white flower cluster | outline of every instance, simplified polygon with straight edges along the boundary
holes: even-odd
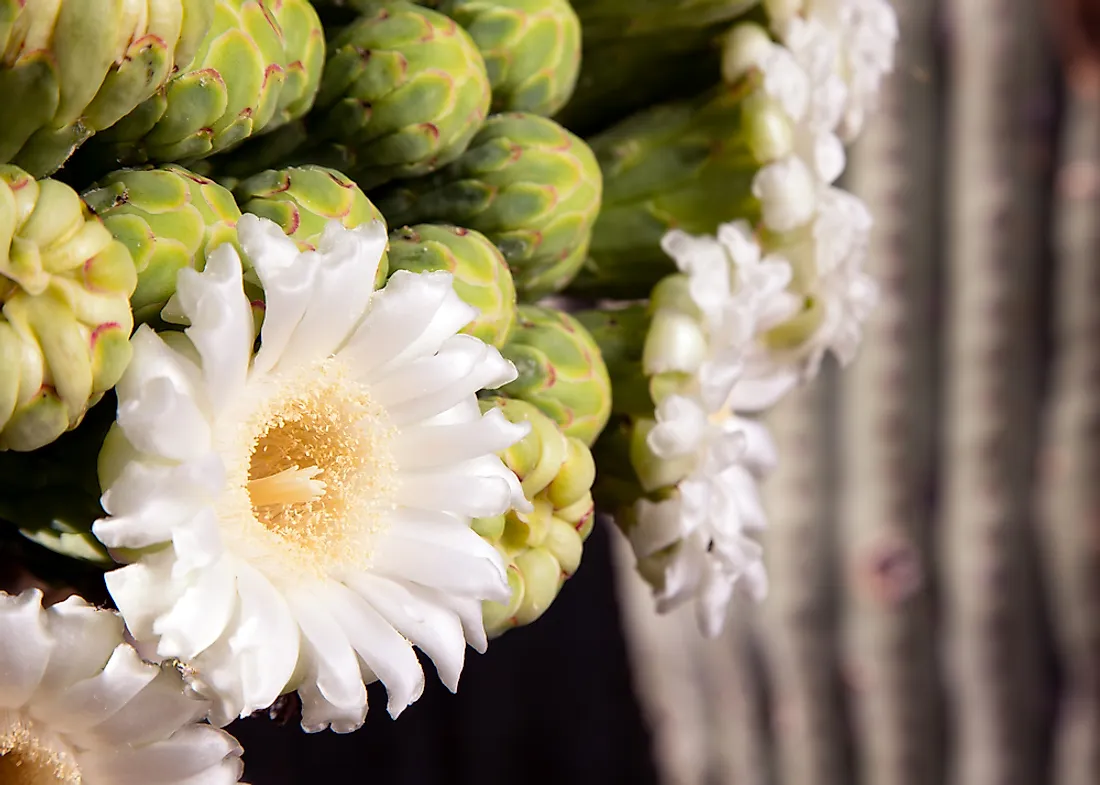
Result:
[[[182,271],[169,310],[188,326],[183,334],[140,328],[132,339],[133,359],[117,387],[118,414],[99,459],[105,516],[92,530],[122,566],[105,575],[117,612],[98,611],[75,599],[43,610],[36,591],[13,597],[0,593],[0,783],[209,785],[238,781],[241,749],[217,727],[269,706],[282,694],[298,692],[304,730],[352,731],[365,721],[368,682],[382,681],[394,716],[420,697],[426,679],[414,646],[431,658],[445,686],[456,689],[467,645],[485,650],[482,601],[506,602],[511,594],[502,557],[470,527],[473,519],[532,509],[516,477],[496,455],[526,435],[529,426],[510,423],[497,408],[482,415],[476,393],[514,380],[516,369],[491,346],[459,332],[476,313],[456,295],[450,274],[396,272],[379,292],[373,280],[388,239],[380,222],[350,230],[331,222],[315,251],[303,252],[271,221],[247,215],[237,223],[239,246],[264,288],[264,316],[257,349],[252,307],[244,288],[245,262],[228,243],[208,253],[204,272]]]
[[[797,385],[815,377],[826,352],[846,364],[856,355],[863,324],[876,302],[876,285],[864,271],[872,215],[861,200],[833,185],[845,169],[845,146],[861,129],[885,74],[891,70],[898,31],[895,12],[886,0],[766,0],[772,31],[748,23],[737,26],[728,37],[723,68],[727,80],[757,73],[763,93],[788,117],[790,132],[789,154],[761,168],[752,189],[760,204],[761,226],[739,221],[721,226],[716,237],[695,237],[672,230],[662,245],[682,271],[653,292],[654,314],[643,361],[647,375],[680,374],[675,390],[659,398],[645,441],[647,453],[634,463],[644,491],[652,497],[637,501],[629,534],[643,575],[653,586],[660,611],[697,597],[700,628],[709,637],[721,630],[731,596],[738,585],[759,598],[767,587],[758,535],[767,523],[756,486],[777,459],[765,426],[739,415],[764,412]],[[666,296],[686,276],[679,298]]]

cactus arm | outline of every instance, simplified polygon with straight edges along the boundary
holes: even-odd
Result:
[[[1055,733],[1055,785],[1084,785],[1100,781],[1100,551],[1096,543],[1096,517],[1100,509],[1100,487],[1096,484],[1100,465],[1100,443],[1096,438],[1096,425],[1100,420],[1100,316],[1095,305],[1100,294],[1100,229],[1095,218],[1100,210],[1100,83],[1076,84],[1069,97],[1056,208],[1056,246],[1059,260],[1056,288],[1056,353],[1051,404],[1047,416],[1043,450],[1040,530],[1048,568],[1050,603],[1065,680],[1061,713]]]
[[[946,621],[944,630],[955,747],[946,780],[954,785],[1026,785],[1042,782],[1045,695],[1032,533],[1028,519],[1035,440],[1038,324],[1035,311],[1041,245],[1040,208],[1034,201],[1044,188],[1036,175],[1036,144],[1027,114],[1047,88],[1039,64],[1043,41],[1035,4],[1027,0],[952,0],[953,86],[948,137],[946,320],[951,328],[945,372],[945,445],[940,467],[944,498],[939,525]]]
[[[788,396],[768,415],[780,458],[777,469],[762,486],[769,517],[766,545],[770,589],[764,612],[765,649],[774,678],[773,705],[778,723],[775,742],[779,781],[787,785],[842,785],[852,781],[846,758],[848,738],[837,667],[837,642],[836,572],[833,557],[836,533],[826,451],[830,445],[827,418],[832,396],[830,375]]]
[[[849,182],[854,192],[877,208],[867,271],[880,283],[880,305],[866,328],[859,358],[842,377],[844,495],[841,516],[841,556],[845,586],[843,659],[852,684],[852,704],[859,768],[875,785],[936,785],[943,782],[942,721],[932,611],[931,507],[921,495],[933,472],[934,370],[936,359],[934,304],[938,232],[933,230],[937,217],[940,180],[936,162],[939,147],[933,3],[906,3],[897,5],[902,33],[898,54],[900,68],[881,93],[879,113],[852,152]]]

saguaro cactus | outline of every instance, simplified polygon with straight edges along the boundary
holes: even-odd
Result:
[[[843,467],[840,549],[845,586],[843,658],[850,685],[857,763],[867,782],[877,785],[938,785],[945,780],[931,583],[935,578],[930,500],[925,496],[935,465],[935,370],[938,340],[934,315],[940,194],[935,9],[933,3],[904,3],[897,6],[904,35],[897,55],[902,71],[886,85],[880,99],[880,110],[852,152],[849,186],[876,209],[868,265],[880,286],[880,307],[866,328],[860,357],[842,377]]]
[[[782,461],[763,486],[770,524],[766,536],[770,591],[764,610],[765,649],[772,674],[773,706],[777,724],[775,743],[779,781],[786,785],[847,785],[852,778],[847,759],[848,727],[836,719],[843,716],[840,681],[837,674],[838,626],[836,553],[835,495],[830,492],[829,472],[831,439],[828,427],[834,396],[833,374],[827,373],[811,386],[798,391],[779,404],[768,417]]]
[[[946,617],[944,635],[954,746],[946,781],[952,785],[1031,785],[1043,781],[1042,739],[1046,721],[1041,708],[1047,688],[1042,679],[1034,555],[1028,516],[1034,450],[1037,359],[1036,282],[1042,250],[1037,199],[1043,191],[1034,171],[1038,159],[1028,112],[1046,89],[1040,66],[1043,44],[1037,4],[1028,0],[952,0],[949,11],[953,28],[951,118],[946,148],[949,177],[946,206],[949,222],[945,290],[949,295],[946,321],[951,328],[944,371],[945,407],[940,551]]]
[[[1089,785],[1100,781],[1100,552],[1096,540],[1097,515],[1100,511],[1100,438],[1100,311],[1096,306],[1100,293],[1100,114],[1100,80],[1094,72],[1072,85],[1068,104],[1056,206],[1056,247],[1059,262],[1056,291],[1055,362],[1052,396],[1045,423],[1042,468],[1040,536],[1045,547],[1050,603],[1065,680],[1055,742],[1054,785]]]

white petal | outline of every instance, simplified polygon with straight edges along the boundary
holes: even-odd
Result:
[[[813,218],[816,206],[816,189],[813,176],[801,159],[791,157],[763,167],[754,178],[751,191],[761,203],[764,223],[768,228],[778,232],[787,232],[806,224]]]
[[[681,514],[681,503],[679,497],[673,497],[659,502],[652,502],[646,499],[639,499],[636,504],[636,524],[628,533],[629,540],[637,558],[643,559],[673,544],[685,534]]]
[[[204,775],[195,782],[234,782],[236,778],[224,779],[219,770],[223,767],[238,778],[242,767],[238,759],[241,749],[236,740],[225,732],[201,725],[193,725],[178,730],[170,739],[139,747],[116,747],[103,750],[93,750],[82,756],[80,762],[82,773],[90,783],[140,783],[144,785],[176,785],[198,775]]]
[[[376,674],[386,688],[388,696],[388,711],[394,719],[408,706],[421,696],[425,682],[423,671],[410,644],[372,605],[370,596],[362,593],[358,594],[340,584],[330,583],[325,588],[324,599],[335,620],[342,628],[353,648],[369,669]]]
[[[177,296],[192,325],[185,331],[202,358],[204,380],[210,405],[217,411],[235,399],[245,382],[252,353],[254,323],[250,305],[244,293],[241,262],[233,246],[225,244],[208,254],[206,267],[201,274],[188,267],[180,271],[177,281]]]
[[[724,626],[733,589],[733,579],[721,572],[712,562],[704,571],[697,611],[697,619],[700,630],[705,637],[714,638],[720,634]]]
[[[510,597],[504,565],[495,549],[465,525],[449,516],[420,514],[408,511],[400,523],[396,522],[383,538],[379,539],[374,556],[373,567],[376,572],[400,580],[408,580],[446,592],[454,592],[465,596],[504,602]]]
[[[436,355],[412,361],[396,369],[372,385],[372,391],[379,402],[386,407],[393,423],[399,426],[418,421],[440,414],[481,390],[498,387],[514,379],[517,375],[514,366],[500,355],[499,351],[471,336],[457,335],[448,339]]]
[[[260,374],[268,373],[279,361],[310,300],[317,267],[305,261],[295,243],[274,223],[246,215],[238,220],[238,234],[248,237],[249,257],[264,290],[264,318],[261,330],[261,346],[253,361],[253,372]]]
[[[744,434],[746,441],[743,463],[747,468],[758,476],[762,476],[766,473],[774,470],[778,462],[778,450],[767,426],[763,422],[738,417],[732,419],[731,426]]]
[[[196,573],[191,585],[184,590],[168,612],[158,617],[153,626],[154,633],[159,636],[158,653],[166,657],[175,657],[185,661],[191,660],[212,644],[222,635],[236,607],[236,577],[227,559],[222,563]]]
[[[394,458],[404,470],[437,468],[468,460],[481,455],[499,453],[524,438],[530,431],[530,423],[510,423],[499,409],[493,408],[478,420],[441,425],[417,424],[401,429],[392,447]]]
[[[415,273],[399,270],[392,275],[383,289],[375,293],[366,316],[351,340],[339,353],[364,381],[372,381],[389,366],[435,353],[447,339],[475,318],[478,311],[462,301],[454,291],[452,275],[443,272]]]
[[[164,668],[132,699],[108,718],[87,732],[74,736],[74,740],[82,747],[118,745],[138,746],[167,738],[177,729],[198,719],[205,713],[208,704],[186,694],[180,675],[173,670]]]
[[[776,368],[774,372],[768,376],[754,378],[750,377],[742,378],[735,386],[730,401],[731,406],[735,411],[752,412],[760,412],[770,408],[798,385],[800,378],[799,373],[794,368]]]
[[[317,358],[329,356],[347,341],[366,312],[374,290],[374,278],[380,259],[386,248],[387,240],[384,228],[379,221],[348,230],[334,221],[327,226],[316,251],[303,254],[299,263],[318,267],[304,312],[282,354],[278,365],[281,371],[293,366],[316,362]]]
[[[697,536],[681,542],[672,555],[664,559],[663,585],[656,594],[658,612],[665,613],[677,607],[694,596],[699,586],[706,559],[705,543]]]
[[[47,696],[40,696],[29,707],[32,717],[43,720],[54,731],[60,733],[76,732],[94,727],[118,711],[152,681],[159,672],[157,667],[142,661],[135,650],[127,644],[119,644],[101,672],[80,682],[68,686],[64,691]]]
[[[192,572],[212,566],[224,553],[219,520],[212,507],[204,507],[189,519],[174,528],[172,532],[172,545],[176,560],[172,568],[172,579],[177,580],[186,579]]]
[[[733,222],[722,224],[718,227],[716,237],[723,246],[734,263],[742,267],[753,267],[761,262],[761,247],[755,238],[751,224],[745,220],[739,220]]]
[[[658,423],[647,436],[647,441],[651,450],[659,457],[670,459],[689,454],[696,450],[707,427],[707,415],[697,401],[687,397],[673,394],[664,398],[658,406],[656,412]]]
[[[430,656],[435,664],[441,680],[452,692],[456,691],[463,665],[466,644],[461,622],[455,613],[431,601],[425,595],[393,581],[364,573],[349,578],[348,584],[371,604],[395,629]]]
[[[37,589],[25,591],[17,597],[0,592],[0,674],[4,675],[0,682],[0,709],[18,707],[25,703],[36,690],[44,674],[51,654],[52,642],[48,634],[41,604],[42,595]]]
[[[130,462],[120,476],[105,492],[101,501],[104,508],[111,516],[93,524],[94,535],[109,548],[143,548],[172,540],[175,527],[184,526],[201,511],[202,505],[212,503],[224,485],[224,473],[220,460],[213,455],[201,460],[178,465]]]
[[[397,503],[408,508],[430,511],[438,510],[469,518],[489,517],[503,514],[512,508],[517,483],[511,482],[503,474],[514,474],[505,470],[497,476],[487,475],[467,474],[452,469],[448,471],[407,473],[403,476],[395,497]],[[495,455],[487,458],[499,460]],[[522,489],[518,495],[523,498]]]
[[[367,696],[356,654],[341,625],[334,619],[326,605],[314,592],[302,590],[287,596],[303,633],[302,648],[310,664],[310,670],[304,683],[298,689],[303,705],[303,728],[310,730],[319,729],[331,723],[337,732],[349,732],[362,725],[367,709]]]
[[[483,653],[487,650],[488,642],[484,627],[484,620],[482,602],[475,598],[465,598],[415,585],[406,585],[407,589],[412,593],[423,598],[427,602],[440,605],[455,613],[461,624],[467,643],[479,653]]]
[[[41,680],[40,689],[44,692],[60,690],[78,681],[91,677],[103,667],[122,638],[123,626],[121,618],[114,612],[97,609],[75,595],[50,607],[46,613],[49,635],[59,656],[51,656]]]
[[[836,181],[844,171],[846,164],[846,154],[843,144],[835,134],[829,133],[814,136],[814,146],[813,157],[816,171],[822,182],[830,184]]]
[[[153,625],[156,619],[175,603],[183,589],[171,577],[173,557],[169,550],[148,555],[139,562],[105,573],[104,581],[130,632],[139,641],[148,641],[154,638]]]
[[[240,675],[244,706],[237,711],[244,715],[271,705],[286,689],[298,663],[300,634],[299,627],[285,598],[261,573],[245,562],[236,562],[236,573],[240,620],[228,642],[229,654]]]
[[[143,324],[132,339],[133,357],[117,388],[119,399],[117,421],[131,444],[142,452],[173,460],[185,460],[196,457],[210,449],[210,431],[205,414],[200,408],[196,396],[195,380],[187,368],[189,362],[167,347],[157,334]]]

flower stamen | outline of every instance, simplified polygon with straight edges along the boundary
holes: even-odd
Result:
[[[57,747],[35,733],[34,726],[18,717],[5,719],[4,712],[0,712],[0,783],[7,785],[81,785],[82,778],[76,762],[68,751]]]
[[[326,482],[314,478],[323,473],[319,467],[311,466],[304,468],[293,466],[273,475],[250,480],[247,487],[253,506],[259,508],[277,505],[287,505],[308,504],[319,499],[326,493]]]

